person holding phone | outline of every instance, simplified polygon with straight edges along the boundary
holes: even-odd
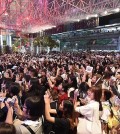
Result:
[[[74,112],[74,106],[72,102],[68,100],[66,100],[62,101],[61,106],[63,112],[62,117],[63,118],[52,117],[50,114],[51,110],[50,105],[50,99],[48,93],[46,92],[45,96],[44,94],[45,108],[45,117],[49,122],[54,123],[55,127],[55,134],[76,134],[76,126],[77,126],[75,121]]]
[[[102,95],[102,91],[101,89],[96,87],[91,87],[93,88],[90,88],[88,96],[89,96],[90,100],[86,105],[80,106],[80,102],[75,102],[75,111],[83,115],[83,117],[78,119],[79,121],[78,125],[77,126],[77,134],[102,134],[101,125],[99,118],[99,111],[102,110],[102,106],[100,102],[100,99]]]
[[[16,96],[15,100],[16,99],[14,106],[12,108],[6,101],[5,103],[8,109],[7,117],[5,122],[10,124],[14,124],[16,131],[17,134],[41,134],[43,133],[42,124],[42,118],[43,110],[42,112],[43,106],[43,102],[41,98],[42,97],[36,96],[31,96],[33,97],[28,97],[25,101],[24,106],[22,107],[23,111],[18,104],[18,100]],[[18,119],[15,119],[13,122],[13,109],[14,109],[18,117]],[[36,111],[34,110],[37,109]]]

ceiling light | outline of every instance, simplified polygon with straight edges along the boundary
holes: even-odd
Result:
[[[106,15],[109,13],[106,11],[103,13]]]
[[[116,7],[115,12],[119,12],[120,10],[118,7],[117,9]]]
[[[25,18],[28,20],[29,20],[29,17]]]
[[[98,17],[98,14],[95,14],[95,17]]]
[[[88,20],[89,18],[87,15],[86,19]]]
[[[3,14],[6,16],[9,14],[6,12]]]

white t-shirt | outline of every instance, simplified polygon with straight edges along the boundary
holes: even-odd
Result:
[[[87,134],[87,133],[94,134],[102,134],[101,125],[99,118],[99,103],[93,100],[92,100],[86,105],[75,108],[77,109],[74,110],[80,113],[85,117],[82,123],[81,124],[81,120],[79,123],[77,129],[79,131],[78,134],[83,134],[83,132]],[[84,122],[85,120],[85,124]]]
[[[35,133],[36,134],[43,134],[42,123],[42,118],[38,118],[40,119],[36,121],[28,120],[22,121],[18,119],[15,119],[14,121],[14,125],[16,129],[16,133],[19,134],[31,134],[29,130],[24,126],[22,124],[28,125]]]
[[[102,114],[101,119],[105,121],[106,122],[108,122],[108,118],[111,113],[110,112],[110,107],[109,102],[105,101],[106,102],[102,102],[103,111]]]

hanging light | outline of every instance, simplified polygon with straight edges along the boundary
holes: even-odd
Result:
[[[90,18],[87,16],[86,19],[87,20]]]
[[[115,12],[119,12],[120,10],[118,7],[117,9],[116,7]]]
[[[95,17],[98,17],[98,14],[95,14]]]
[[[3,14],[6,16],[8,16],[8,13],[6,12]]]
[[[106,15],[109,13],[106,11],[103,13]]]

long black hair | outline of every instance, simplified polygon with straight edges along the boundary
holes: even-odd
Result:
[[[75,88],[76,90],[77,88],[77,81],[76,77],[72,74],[68,76],[70,77],[69,78],[72,82],[70,86]]]
[[[69,119],[70,123],[70,128],[73,129],[74,129],[76,125],[75,124],[75,114],[73,102],[69,100],[64,100],[63,105],[63,114],[65,118]]]

